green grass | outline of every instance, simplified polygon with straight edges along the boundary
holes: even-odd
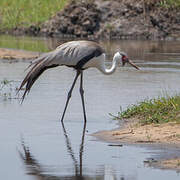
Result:
[[[38,24],[47,20],[52,16],[55,15],[56,12],[60,10],[65,6],[68,1],[69,0],[0,0],[0,28],[3,29],[7,29],[14,28],[20,26],[26,27],[31,25]]]
[[[124,111],[118,112],[118,115],[113,117],[116,119],[130,118],[135,117],[139,119],[141,124],[161,123],[170,122],[174,121],[175,122],[180,123],[180,95],[175,95],[177,96],[167,97],[163,97],[155,99],[147,100],[142,101],[135,105],[133,105],[129,107]]]

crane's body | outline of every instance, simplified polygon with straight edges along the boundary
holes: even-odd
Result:
[[[98,69],[98,62],[101,58],[101,56],[105,56],[104,51],[97,43],[90,41],[70,41],[59,46],[54,50],[48,53],[46,53],[39,57],[37,60],[33,61],[32,65],[42,61],[41,60],[47,61],[46,62],[46,64],[50,66],[51,65],[56,65],[61,66],[63,65],[75,68],[76,69],[85,69],[91,67],[97,67]]]
[[[84,115],[84,119],[86,123],[86,117],[84,101],[83,80],[83,70],[84,70],[91,67],[99,69],[102,73],[107,74],[111,74],[115,71],[117,64],[118,60],[121,60],[123,65],[127,62],[129,63],[137,69],[139,68],[135,65],[128,59],[126,54],[122,52],[118,52],[114,55],[111,68],[110,69],[106,69],[105,62],[105,52],[101,46],[95,42],[91,41],[70,41],[59,46],[54,50],[50,52],[46,53],[42,55],[38,58],[33,61],[30,66],[31,68],[30,70],[22,82],[19,89],[20,91],[25,84],[26,84],[25,91],[23,95],[22,100],[24,100],[26,93],[28,93],[34,83],[43,72],[48,69],[51,68],[59,66],[64,66],[70,67],[76,69],[77,73],[71,88],[68,94],[68,98],[67,99],[66,104],[61,121],[63,121],[63,120],[69,100],[70,100],[71,94],[77,79],[79,75],[81,75],[80,84],[80,91],[82,100]]]

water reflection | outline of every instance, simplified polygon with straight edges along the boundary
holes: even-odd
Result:
[[[111,59],[114,53],[120,50],[127,52],[127,54],[134,60],[143,61],[169,61],[170,59],[174,60],[176,59],[178,63],[179,61],[179,55],[180,57],[179,48],[179,42],[177,41],[144,41],[138,40],[140,41],[134,40],[99,40],[99,42],[105,50],[107,54],[108,59]],[[54,49],[61,44],[68,41],[75,40],[73,39],[52,38],[34,37],[17,37],[6,35],[1,35],[0,38],[0,47],[5,48],[9,48],[22,49],[39,52],[46,52]]]
[[[53,175],[54,169],[53,171],[52,166],[42,165],[44,164],[40,163],[32,153],[30,148],[28,147],[23,138],[21,141],[22,148],[23,150],[19,152],[20,157],[24,164],[28,175],[34,175],[36,179],[40,180],[45,179],[52,180],[90,180],[95,179],[102,180],[116,180],[115,173],[112,168],[111,166],[106,166],[104,167],[104,171],[100,170],[102,174],[92,175],[88,175],[85,173],[83,173],[83,159],[84,147],[86,131],[86,123],[84,123],[79,150],[79,155],[80,156],[76,157],[77,153],[74,153],[71,143],[71,141],[68,135],[67,131],[63,122],[61,124],[64,135],[65,142],[67,150],[67,152],[71,158],[73,163],[74,169],[74,174],[68,175]],[[59,169],[59,173],[61,170],[58,166],[57,169]],[[122,180],[125,180],[123,179],[125,178],[121,177]]]
[[[134,60],[141,61],[139,62],[150,61],[165,61],[169,60],[169,58],[173,59],[177,59],[177,62],[179,62],[179,55],[180,57],[179,48],[179,42],[177,41],[145,41],[125,40],[120,40],[122,41],[116,40],[99,40],[98,43],[100,43],[103,48],[105,49],[106,53],[108,59],[111,60],[114,53],[121,50],[122,51],[127,52],[128,55]],[[70,40],[65,39],[51,38],[52,39],[47,39],[46,45],[47,44],[48,45],[48,49],[51,50],[55,49],[58,46],[63,43],[74,39],[68,39]]]
[[[73,161],[75,170],[75,177],[79,177],[76,179],[84,179],[82,175],[82,160],[84,159],[82,159],[84,148],[84,141],[86,129],[86,121],[84,124],[82,135],[80,147],[79,152],[79,164],[78,166],[78,162],[75,156],[75,152],[74,154],[71,144],[71,143],[66,130],[63,121],[62,124],[62,128],[63,130],[66,143],[67,150]]]

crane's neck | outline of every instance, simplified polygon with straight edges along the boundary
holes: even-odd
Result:
[[[117,61],[120,60],[121,56],[119,52],[118,52],[116,53],[115,54],[113,58],[112,63],[112,64],[111,68],[106,68],[105,63],[103,63],[101,69],[100,69],[102,73],[107,74],[105,75],[109,75],[115,72],[117,65]]]

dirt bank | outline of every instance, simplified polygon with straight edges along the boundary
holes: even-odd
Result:
[[[59,12],[46,22],[42,24],[37,26],[35,25],[28,28],[24,28],[18,27],[10,31],[11,33],[16,34],[44,35],[47,36],[58,36],[88,38],[106,38],[110,39],[114,38],[127,39],[180,39],[180,10],[175,8],[168,9],[158,5],[157,0],[149,1],[152,3],[142,3],[145,1],[133,0],[118,0],[114,1],[110,0],[100,0],[76,1],[74,0],[63,10]]]
[[[12,49],[0,48],[0,59],[10,59],[8,60],[13,59],[33,59],[39,56],[40,54],[41,53],[28,51],[22,50],[16,50]]]
[[[94,136],[101,140],[112,142],[119,144],[121,143],[136,144],[161,144],[169,146],[180,147],[180,124],[174,123],[157,124],[145,125],[143,126],[137,123],[137,119],[131,119],[121,128],[116,130],[108,131],[103,131],[95,133],[92,135]],[[161,161],[146,162],[151,166],[155,166],[163,168],[180,170],[180,159],[178,156],[177,158],[160,160]]]
[[[104,131],[98,132],[92,135],[104,140],[116,142],[135,143],[160,143],[177,146],[180,146],[180,124],[175,123],[171,122],[172,123],[157,124],[143,125],[143,126],[137,123],[135,119],[132,119],[125,124],[123,128],[115,130],[109,131]]]

